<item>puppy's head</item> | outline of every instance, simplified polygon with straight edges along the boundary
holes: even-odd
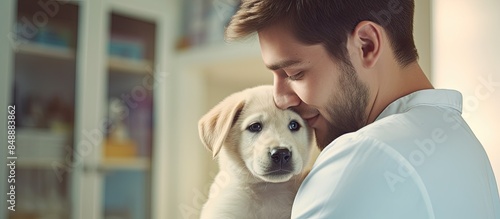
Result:
[[[275,105],[272,93],[272,86],[261,86],[242,91],[228,97],[216,106],[199,121],[199,131],[201,140],[208,149],[212,151],[214,158],[218,155],[220,151],[224,150],[223,156],[230,161],[225,164],[243,165],[246,170],[258,179],[268,182],[286,182],[292,177],[301,173],[307,163],[312,142],[312,132],[303,119],[293,111],[278,109]]]

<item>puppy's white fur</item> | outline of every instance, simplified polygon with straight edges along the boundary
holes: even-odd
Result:
[[[299,115],[290,110],[280,110],[275,106],[272,93],[272,86],[261,86],[242,91],[229,96],[207,113],[199,122],[199,129],[200,137],[205,146],[218,158],[220,171],[216,177],[211,187],[209,197],[202,210],[201,219],[236,218],[290,218],[292,204],[296,193],[304,176],[305,168],[308,162],[311,147],[313,143],[312,131]],[[285,148],[292,152],[288,170],[279,174],[270,173],[269,168],[273,162],[269,155],[274,148]],[[252,132],[248,130],[249,125],[260,122],[262,128],[261,132]],[[299,122],[301,129],[294,131],[290,130],[289,125],[291,121]]]

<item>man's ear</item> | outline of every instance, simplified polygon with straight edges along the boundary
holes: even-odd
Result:
[[[214,159],[220,151],[224,142],[226,139],[232,126],[233,126],[245,104],[245,99],[239,92],[228,97],[221,102],[212,109],[200,119],[198,124],[199,134],[202,142],[205,146],[208,149],[212,152]]]
[[[353,34],[354,44],[356,48],[359,52],[359,57],[363,66],[366,68],[370,68],[374,66],[380,56],[383,42],[382,27],[373,22],[369,21],[361,21],[355,28]]]

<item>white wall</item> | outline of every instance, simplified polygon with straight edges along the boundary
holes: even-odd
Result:
[[[214,106],[230,94],[252,86],[264,84],[272,84],[272,74],[268,72],[262,62],[258,53],[252,52],[244,58],[226,59],[224,55],[216,54],[212,52],[203,52],[195,57],[185,58],[179,58],[176,74],[175,117],[174,143],[172,152],[175,154],[171,159],[170,163],[178,165],[173,168],[172,174],[175,178],[171,184],[175,187],[174,195],[169,200],[169,218],[197,218],[201,208],[208,196],[208,191],[214,177],[218,171],[217,163],[212,158],[211,154],[202,144],[199,138],[197,126],[198,120]],[[245,49],[240,52],[249,53]]]
[[[500,1],[496,0],[434,0],[432,4],[433,12],[433,47],[432,60],[433,82],[436,88],[446,88],[460,90],[464,96],[463,115],[476,135],[483,145],[489,157],[497,179],[497,184],[500,185],[500,56],[500,12]]]
[[[416,0],[415,4],[414,27],[414,36],[415,44],[417,48],[419,56],[419,60],[418,61],[422,69],[429,78],[432,78],[431,65],[431,36],[431,5],[430,0]]]

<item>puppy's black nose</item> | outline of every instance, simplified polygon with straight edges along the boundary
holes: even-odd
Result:
[[[276,149],[272,149],[270,153],[270,156],[274,163],[279,164],[286,164],[291,159],[292,155],[291,151],[285,148],[274,148]]]

